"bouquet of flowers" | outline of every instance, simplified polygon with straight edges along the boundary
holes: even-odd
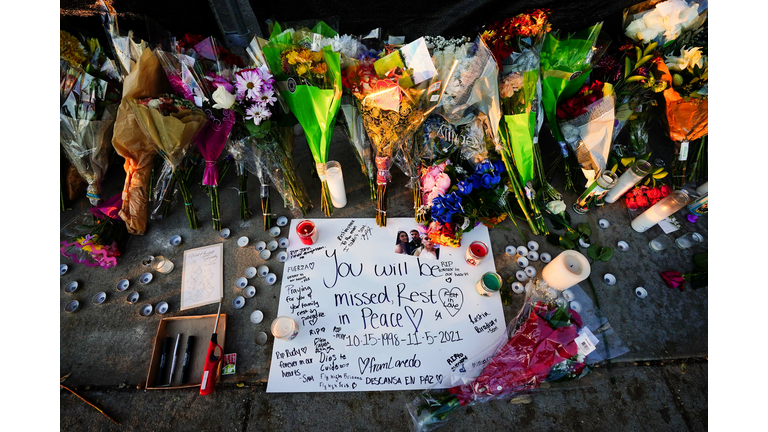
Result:
[[[541,53],[542,95],[542,103],[551,132],[560,145],[566,176],[565,189],[575,191],[571,175],[568,148],[556,116],[557,107],[562,101],[575,95],[583,86],[589,76],[593,66],[600,58],[607,46],[597,39],[603,26],[601,22],[572,35],[562,36],[552,33],[548,33],[544,41]]]
[[[120,97],[114,83],[106,80],[117,80],[114,64],[108,61],[96,39],[87,39],[88,51],[76,38],[62,30],[60,34],[62,60],[61,64],[61,75],[60,142],[68,158],[77,171],[88,184],[86,194],[92,206],[101,203],[101,182],[108,168],[111,133]],[[70,63],[67,59],[77,63]]]
[[[496,149],[503,158],[511,179],[512,188],[534,234],[547,235],[548,231],[535,197],[545,201],[560,199],[560,194],[546,180],[538,142],[538,132],[543,121],[541,113],[541,88],[539,76],[540,56],[542,45],[550,26],[548,22],[549,10],[538,9],[530,13],[523,13],[491,25],[482,33],[482,38],[489,47],[500,66],[499,92],[503,117],[499,128],[501,137]],[[527,197],[527,205],[522,198]]]
[[[368,178],[371,200],[376,201],[376,175],[371,146],[365,131],[361,115],[351,91],[350,81],[356,79],[356,66],[361,61],[370,61],[378,57],[379,51],[373,49],[369,49],[356,38],[346,35],[341,37],[337,36],[329,41],[335,51],[341,54],[342,84],[344,91],[340,104],[343,122],[343,130],[346,134],[354,150],[363,174]]]
[[[248,49],[253,67],[236,72],[236,102],[233,107],[238,114],[239,138],[232,141],[235,147],[242,149],[244,168],[256,175],[261,184],[260,193],[265,231],[271,227],[272,219],[269,192],[270,179],[283,198],[284,206],[296,217],[303,217],[311,208],[311,202],[297,173],[293,161],[293,127],[297,122],[295,118],[282,108],[288,107],[281,94],[274,89],[274,78],[268,67],[260,47],[254,38]]]
[[[616,139],[627,121],[631,119],[635,120],[633,129],[630,133],[635,141],[631,147],[635,154],[645,153],[647,140],[637,139],[641,133],[647,119],[648,107],[656,104],[654,94],[663,91],[667,86],[667,82],[661,80],[661,74],[656,67],[658,63],[662,61],[661,55],[656,50],[658,43],[652,42],[646,45],[639,45],[635,43],[628,43],[603,55],[594,68],[591,76],[594,80],[610,83],[616,96],[615,117],[612,140]]]
[[[593,80],[584,85],[575,95],[562,101],[558,104],[556,114],[559,128],[563,134],[563,138],[574,152],[587,180],[587,186],[592,183],[600,172],[605,170],[612,142],[615,119],[615,96],[612,85],[598,80]]]
[[[393,162],[393,153],[423,122],[437,105],[429,102],[425,95],[440,91],[441,84],[434,86],[429,83],[438,75],[422,37],[374,62],[368,61],[361,62],[347,75],[352,93],[357,100],[365,128],[375,153],[375,162],[377,170],[377,225],[386,226],[386,187],[390,177],[389,170]],[[439,94],[435,94],[436,98],[435,103],[439,98]]]
[[[235,114],[231,109],[235,100],[231,69],[235,63],[243,64],[241,60],[225,51],[214,39],[191,35],[187,35],[176,45],[177,52],[168,52],[157,49],[156,53],[162,64],[171,85],[176,93],[203,109],[208,120],[196,138],[196,144],[205,161],[203,184],[207,189],[210,197],[213,227],[216,231],[221,230],[221,218],[218,192],[219,174],[217,161],[225,145],[230,132],[235,123]]]
[[[429,209],[430,223],[426,230],[428,235],[435,243],[452,247],[460,247],[462,233],[468,232],[481,223],[491,226],[497,226],[511,211],[506,199],[508,189],[502,180],[506,172],[505,164],[500,160],[485,159],[470,170],[447,161],[423,170],[422,181],[422,190],[430,190],[429,194],[424,197],[425,201],[431,203]]]
[[[304,130],[322,185],[321,208],[326,216],[331,216],[333,209],[331,202],[330,193],[325,177],[325,164],[328,159],[329,148],[342,94],[341,84],[340,57],[330,46],[313,47],[312,40],[327,37],[331,38],[338,35],[321,21],[310,31],[289,29],[284,31],[276,23],[268,43],[263,47],[263,52],[270,69],[278,82],[278,87],[290,110],[296,117]]]
[[[134,43],[131,32],[126,37],[119,34],[115,10],[101,1],[103,23],[123,81],[123,98],[118,109],[113,130],[112,144],[116,152],[125,159],[124,168],[126,174],[122,197],[122,208],[119,213],[131,234],[143,235],[146,230],[149,183],[156,151],[145,134],[140,129],[134,114],[127,101],[133,99],[158,96],[169,91],[168,82],[157,58],[150,50],[146,49],[146,42]]]
[[[419,224],[426,225],[430,222],[429,214],[433,203],[433,199],[440,195],[444,195],[450,187],[450,179],[445,175],[441,175],[449,161],[461,148],[460,139],[455,127],[443,118],[432,114],[405,144],[399,150],[394,159],[402,158],[402,165],[406,174],[414,178],[416,185],[414,192],[415,219]]]
[[[554,297],[535,288],[528,291],[526,302],[516,318],[509,325],[507,334],[512,335],[499,347],[491,346],[472,359],[465,361],[462,368],[447,373],[440,386],[449,390],[430,389],[421,393],[407,407],[414,429],[419,432],[434,430],[446,422],[451,414],[460,407],[493,400],[508,399],[531,392],[546,384],[551,386],[564,385],[587,376],[598,363],[620,356],[629,351],[614,333],[608,321],[579,287],[575,286],[569,289],[570,293],[582,306],[581,311],[577,313],[559,293]]]
[[[679,50],[690,43],[707,18],[708,6],[706,1],[701,4],[692,0],[668,0],[659,2],[658,0],[647,0],[624,10],[623,25],[625,34],[630,38],[645,45],[656,42],[664,54]]]
[[[119,216],[119,212],[122,207],[120,194],[106,200],[102,204],[90,209],[90,214],[83,218],[82,224],[75,226],[70,230],[65,228],[72,240],[63,240],[60,245],[60,252],[75,262],[91,267],[99,266],[103,268],[109,268],[117,265],[117,257],[122,254],[128,239],[128,232],[125,224]]]
[[[202,130],[206,122],[205,114],[191,102],[174,95],[166,95],[156,98],[129,99],[128,103],[134,113],[137,122],[141,130],[165,161],[162,173],[158,179],[156,190],[159,196],[166,196],[172,189],[171,177],[175,179],[183,198],[190,228],[195,229],[200,227],[187,183],[183,177],[179,167],[184,157],[197,134]]]
[[[706,155],[706,136],[708,132],[708,69],[707,58],[700,47],[695,47],[688,49],[682,49],[679,56],[671,55],[666,56],[665,63],[660,63],[659,68],[663,74],[661,79],[669,83],[669,87],[663,93],[667,124],[670,137],[675,144],[675,161],[672,171],[674,181],[673,187],[681,189],[686,180],[690,142],[701,139],[694,159],[693,180],[698,179],[704,176],[706,169],[704,162]]]

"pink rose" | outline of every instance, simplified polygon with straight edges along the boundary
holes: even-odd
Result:
[[[435,188],[427,195],[427,202],[430,207],[433,203],[433,200],[438,197],[442,195],[445,192],[441,192],[439,189]]]
[[[423,177],[422,178],[422,189],[424,192],[428,192],[432,190],[435,185],[435,178],[429,174]]]
[[[427,175],[432,177],[436,177],[443,172],[443,168],[439,166],[431,166],[433,167],[429,167],[428,173]]]
[[[451,186],[451,181],[448,175],[444,173],[440,173],[435,180],[435,186],[443,195]]]

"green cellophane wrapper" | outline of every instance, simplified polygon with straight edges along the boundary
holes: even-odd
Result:
[[[329,149],[342,95],[340,57],[330,46],[322,48],[323,58],[327,67],[326,78],[331,88],[324,88],[301,83],[309,81],[302,78],[288,76],[282,69],[281,54],[286,51],[298,46],[305,39],[320,36],[333,37],[337,34],[321,21],[311,32],[304,31],[293,34],[289,31],[281,32],[280,25],[276,24],[268,44],[262,48],[268,64],[275,77],[281,95],[285,100],[290,110],[302,126],[322,183],[321,206],[326,216],[333,214],[330,195],[325,179],[324,168],[328,159]]]
[[[587,29],[559,39],[557,35],[550,33],[546,35],[541,54],[542,92],[542,101],[547,120],[555,138],[558,142],[563,141],[563,137],[557,125],[556,109],[559,101],[574,96],[588,78],[592,63],[599,57],[597,52],[592,49],[595,45],[602,27],[602,22]]]
[[[86,194],[91,204],[95,206],[102,200],[101,193],[101,183],[107,170],[109,161],[108,157],[111,146],[112,130],[118,106],[114,104],[105,108],[100,120],[89,120],[73,118],[64,114],[60,114],[60,141],[69,160],[88,184]]]
[[[529,70],[521,73],[523,77],[523,85],[512,97],[502,100],[503,124],[500,130],[502,139],[512,148],[515,163],[521,184],[525,185],[529,181],[533,181],[535,174],[535,168],[534,139],[536,132],[537,117],[536,112],[533,108],[538,79],[538,70]]]

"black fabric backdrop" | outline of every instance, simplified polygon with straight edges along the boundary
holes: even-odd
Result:
[[[552,10],[551,21],[553,28],[567,32],[576,31],[603,20],[604,30],[613,36],[620,32],[622,11],[640,0],[525,0],[519,1],[487,0],[437,1],[414,1],[392,0],[384,2],[345,0],[301,1],[249,0],[265,36],[267,32],[266,20],[271,19],[281,22],[316,19],[336,21],[342,34],[363,34],[378,26],[393,35],[403,35],[409,40],[425,35],[462,36],[474,36],[482,26],[534,8],[548,8]],[[113,5],[119,15],[120,29],[133,30],[138,37],[153,40],[162,36],[163,29],[177,35],[188,33],[221,35],[207,0],[113,0]],[[61,28],[103,38],[100,19],[95,12],[95,2],[91,0],[61,0],[60,5],[62,11]]]

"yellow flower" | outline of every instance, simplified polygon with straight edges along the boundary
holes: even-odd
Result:
[[[86,60],[85,50],[82,44],[73,36],[66,31],[60,30],[60,57],[75,65],[82,65]]]
[[[287,53],[286,58],[289,64],[294,65],[299,62],[299,57],[300,57],[298,52],[294,50],[292,50]]]
[[[321,63],[314,65],[311,70],[313,74],[315,74],[319,75],[324,74],[327,72],[327,65],[324,63]]]
[[[296,73],[300,76],[302,76],[306,74],[309,69],[309,66],[305,63],[301,63],[296,69]]]
[[[310,58],[312,62],[321,62],[324,60],[323,53],[321,52],[312,52]]]

